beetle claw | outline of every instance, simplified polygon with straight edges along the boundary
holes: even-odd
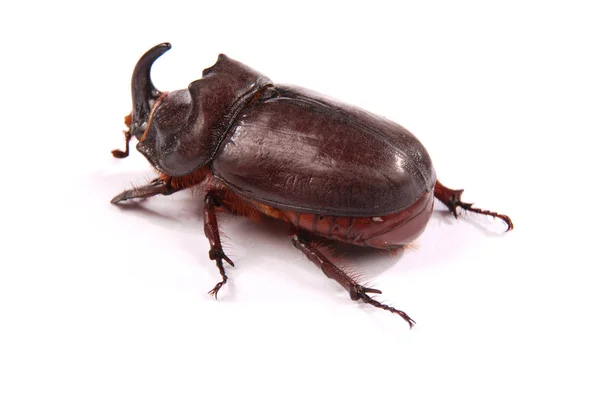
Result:
[[[218,292],[225,283],[227,281],[225,280],[216,284],[215,287],[208,292],[209,295],[214,296],[214,298],[218,300]]]
[[[216,263],[222,278],[222,280],[215,285],[208,293],[209,295],[214,296],[218,301],[218,293],[219,291],[222,287],[228,280],[228,278],[226,274],[223,266],[222,259],[216,259]]]
[[[227,261],[233,268],[234,265],[230,258],[227,257],[221,249],[213,248],[209,252],[209,257],[211,260],[215,260],[217,266],[222,277],[222,281],[216,284],[213,289],[208,292],[208,294],[213,296],[218,299],[217,293],[221,288],[228,280],[225,270],[223,266],[223,260]]]

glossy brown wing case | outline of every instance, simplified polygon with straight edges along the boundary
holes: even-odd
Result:
[[[409,207],[427,192],[432,191],[436,180],[432,162],[424,146],[405,128],[384,118],[336,101],[302,88],[277,85],[271,92],[273,97],[253,102],[242,111],[226,135],[212,163],[213,173],[233,190],[243,196],[280,209],[340,216],[371,216],[392,214]]]

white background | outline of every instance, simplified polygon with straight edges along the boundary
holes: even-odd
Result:
[[[132,400],[280,399],[463,400],[599,399],[598,294],[598,148],[600,97],[600,15],[591,2],[447,2],[332,4],[325,2],[156,2],[130,4],[45,2],[3,6],[0,28],[3,42],[1,69],[2,223],[0,286],[0,398],[4,400]],[[123,209],[108,204],[111,197],[133,184],[142,184],[154,177],[146,161],[136,152],[126,160],[112,159],[110,149],[123,147],[122,118],[130,109],[129,79],[136,61],[149,47],[167,40],[174,47],[155,64],[153,79],[160,90],[184,88],[223,53],[268,75],[274,81],[305,86],[388,117],[413,131],[429,149],[440,180],[450,187],[465,188],[464,200],[511,215],[516,229],[504,236],[502,222],[471,214],[454,220],[438,205],[425,233],[399,257],[372,253],[351,255],[348,262],[384,294],[378,298],[406,311],[418,322],[412,331],[398,316],[350,301],[346,292],[293,248],[280,224],[257,225],[236,217],[222,217],[228,251],[237,266],[228,270],[231,280],[216,302],[205,293],[220,279],[202,230],[201,198],[184,193]]]

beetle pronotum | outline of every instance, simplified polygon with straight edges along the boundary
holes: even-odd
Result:
[[[215,296],[228,279],[223,263],[234,264],[223,252],[219,233],[216,212],[222,209],[241,215],[260,214],[284,221],[289,226],[292,244],[349,292],[350,297],[401,316],[412,326],[415,322],[404,312],[373,299],[369,294],[381,294],[379,290],[363,286],[348,272],[331,261],[319,248],[317,241],[325,239],[371,248],[395,249],[410,243],[422,233],[432,214],[434,197],[441,201],[457,217],[457,208],[502,219],[511,231],[513,224],[508,216],[477,208],[461,201],[462,190],[450,190],[438,181],[429,155],[419,140],[403,127],[384,118],[302,88],[274,83],[264,75],[222,54],[213,66],[203,71],[202,78],[191,83],[187,89],[165,92],[158,91],[151,81],[150,72],[153,62],[171,47],[167,42],[152,48],[141,57],[134,69],[131,86],[133,110],[126,118],[126,151],[114,150],[112,155],[119,158],[128,156],[131,136],[138,140],[137,148],[158,173],[158,177],[147,185],[122,192],[111,200],[115,204],[128,200],[164,195],[202,184],[207,192],[204,201],[204,230],[210,244],[209,258],[215,261],[222,278],[209,293]]]

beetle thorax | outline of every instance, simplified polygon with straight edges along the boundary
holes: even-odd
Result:
[[[260,90],[271,83],[268,78],[240,63],[221,54],[216,64],[204,71],[202,79],[192,82],[187,89],[174,91],[160,97],[152,106],[152,110],[148,119],[146,130],[137,147],[157,170],[167,175],[176,177],[186,175],[206,165],[211,161],[228,129],[237,116]]]

